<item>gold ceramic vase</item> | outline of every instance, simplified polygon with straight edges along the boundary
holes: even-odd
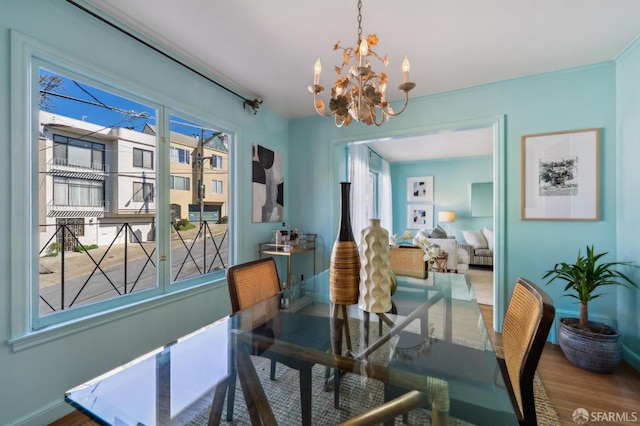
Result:
[[[360,260],[357,245],[354,238],[351,226],[350,217],[350,182],[341,182],[341,192],[340,221],[338,234],[331,253],[329,279],[330,301],[337,304],[344,305],[350,305],[358,303],[360,275]]]

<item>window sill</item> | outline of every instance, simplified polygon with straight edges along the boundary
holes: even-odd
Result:
[[[227,284],[223,278],[210,283],[206,283],[141,301],[137,303],[102,312],[89,317],[82,318],[28,333],[29,334],[11,339],[7,342],[12,348],[13,352],[19,352],[28,349],[106,324],[149,310],[153,310],[185,298],[193,297],[203,293],[209,292]]]

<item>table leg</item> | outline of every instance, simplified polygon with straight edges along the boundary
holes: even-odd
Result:
[[[355,355],[353,351],[352,344],[350,336],[350,332],[348,318],[347,306],[345,305],[340,305],[342,309],[342,313],[344,324],[345,333],[347,346],[347,351],[348,355],[353,357]]]
[[[208,421],[208,426],[216,426],[220,424],[224,402],[228,385],[229,385],[229,379],[228,377],[224,379],[216,386],[210,413]]]
[[[363,335],[364,347],[368,347],[369,345],[369,329],[370,313],[365,311],[363,313]]]
[[[238,373],[247,406],[251,419],[252,425],[277,426],[276,420],[268,401],[246,347],[242,347],[237,350],[236,360]]]

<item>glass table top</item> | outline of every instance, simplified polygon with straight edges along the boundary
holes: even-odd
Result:
[[[279,362],[312,367],[312,424],[337,424],[366,412],[390,399],[407,397],[409,390],[424,397],[418,405],[475,424],[518,424],[475,296],[466,276],[462,274],[432,273],[426,280],[398,276],[398,288],[393,297],[394,309],[381,315],[364,313],[355,306],[341,306],[320,302],[328,296],[316,293],[314,302],[297,310],[281,308],[281,297],[275,297],[231,316],[226,317],[68,391],[64,397],[69,403],[103,424],[116,425],[206,424],[211,413],[225,425],[228,396],[219,404],[212,404],[216,388],[222,396],[231,376],[241,378],[235,382],[234,421],[250,423],[245,396],[246,387],[262,390],[254,401],[259,407],[263,403],[272,413],[276,424],[302,424],[298,372]],[[327,288],[328,270],[306,281],[315,280],[314,289]],[[269,379],[268,357],[277,359],[276,380]],[[335,379],[339,381],[339,410],[333,406]],[[422,416],[431,417],[433,413],[420,408],[412,411],[412,416]],[[249,377],[258,380],[248,385],[241,379]],[[337,367],[343,375],[333,374]]]

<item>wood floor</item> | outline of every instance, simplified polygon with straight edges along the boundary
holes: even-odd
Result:
[[[558,414],[562,425],[575,425],[571,414],[578,408],[585,408],[589,413],[600,412],[605,412],[607,417],[612,415],[608,413],[627,413],[630,418],[631,422],[615,421],[591,421],[587,424],[606,425],[640,425],[640,373],[636,371],[624,361],[613,370],[612,374],[604,374],[592,373],[578,368],[569,363],[563,354],[559,346],[547,343],[538,366],[537,371],[542,381],[551,402]],[[480,305],[487,328],[495,345],[501,345],[501,335],[493,333],[492,322],[493,306]],[[638,420],[633,421],[632,412]]]
[[[541,378],[551,402],[558,413],[562,425],[576,425],[571,416],[576,408],[585,408],[592,416],[596,413],[602,413],[597,421],[590,421],[589,424],[606,425],[640,425],[640,374],[623,361],[611,374],[600,374],[587,372],[571,365],[566,359],[558,346],[547,343],[538,367],[538,373]],[[86,417],[81,413],[76,411],[52,423],[53,426],[84,426],[97,424]],[[480,305],[485,323],[495,345],[501,345],[501,335],[493,333],[492,323],[493,307],[488,305]],[[613,416],[618,416],[626,414],[630,421],[615,420]],[[604,420],[603,416],[607,416],[610,421]]]

